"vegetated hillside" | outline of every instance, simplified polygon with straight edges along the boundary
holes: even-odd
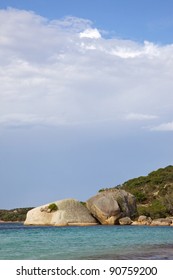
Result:
[[[143,176],[127,181],[120,187],[131,193],[136,196],[137,202],[137,206],[139,215],[143,214],[149,216],[153,218],[165,217],[169,215],[173,215],[173,166],[167,166],[167,167],[159,169],[148,174],[148,176]]]
[[[18,221],[22,222],[26,219],[26,215],[28,211],[32,209],[32,207],[27,207],[29,208],[18,208],[10,210],[5,210],[1,209],[0,212],[0,220],[3,221],[11,221],[13,222]]]
[[[132,194],[136,197],[138,214],[143,215],[149,216],[152,218],[160,218],[172,215],[173,217],[173,166],[167,166],[167,167],[159,169],[150,173],[146,176],[143,176],[129,180],[121,185],[115,187],[121,188]],[[99,191],[106,190],[103,189]]]

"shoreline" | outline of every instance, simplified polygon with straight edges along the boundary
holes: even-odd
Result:
[[[115,224],[116,225],[94,224],[76,224],[71,223],[67,225],[54,225],[44,224],[46,225],[40,224],[33,224],[27,225],[26,226],[25,221],[4,221],[0,220],[0,225],[3,224],[21,224],[27,227],[53,227],[57,228],[66,227],[93,227],[97,226],[110,227],[115,227],[113,226],[120,227],[126,227],[128,228],[129,226],[134,227],[154,227],[152,228],[159,227],[172,227],[173,225],[173,224],[157,224],[153,225],[149,224],[136,223],[127,225]]]
[[[11,223],[20,223],[24,224],[24,221],[6,221],[0,220],[0,224],[4,224],[8,223],[6,224]]]
[[[132,226],[148,226],[152,227],[159,226],[165,226],[172,227],[173,225],[173,216],[171,216],[164,218],[153,219],[153,220],[149,217],[142,215],[140,216],[134,220],[132,220],[128,217],[124,217],[120,219],[119,220],[117,224],[110,224],[102,223],[102,224],[96,221],[95,223],[82,222],[76,223],[78,222],[67,222],[59,224],[49,223],[35,223],[29,222],[31,223],[26,223],[26,220],[20,221],[19,220],[13,221],[8,221],[0,220],[0,224],[19,223],[20,223],[26,226],[43,226],[62,227],[67,226],[65,227],[74,226],[83,226],[83,227],[87,226],[87,227],[100,225],[103,226],[127,226],[125,227]]]

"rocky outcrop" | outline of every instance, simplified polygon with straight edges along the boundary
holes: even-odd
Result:
[[[151,223],[152,219],[151,221],[151,218],[144,215],[142,215],[138,217],[138,222],[143,224],[150,223]]]
[[[128,217],[124,217],[124,218],[119,219],[119,224],[122,225],[131,225],[132,224],[132,220]]]
[[[161,218],[152,220],[150,217],[148,217],[141,215],[143,216],[139,216],[138,220],[132,222],[132,225],[145,225],[150,226],[148,225],[153,226],[173,226],[173,217]]]
[[[27,215],[26,219],[24,223],[26,225],[46,225],[57,226],[78,225],[82,226],[87,225],[93,225],[97,224],[97,222],[95,218],[91,215],[86,207],[82,205],[79,201],[72,199],[64,199],[66,200],[57,201],[53,203],[44,205],[33,209],[28,212]]]
[[[170,226],[172,223],[172,219],[166,218],[162,218],[158,219],[154,219],[151,223],[151,226]]]
[[[114,190],[103,191],[87,200],[86,205],[89,210],[94,217],[102,224],[110,224],[108,225],[118,224],[119,219],[126,216],[131,218],[135,216],[137,211],[136,208],[136,201],[134,196],[127,192],[123,190],[118,189],[114,189]]]
[[[132,225],[150,225],[152,221],[152,219],[151,218],[144,215],[142,215],[138,217],[138,220],[133,222]]]

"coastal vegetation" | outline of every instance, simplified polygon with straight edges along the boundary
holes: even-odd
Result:
[[[34,208],[33,207],[30,207],[26,208],[17,208],[9,210],[7,210],[1,209],[0,212],[0,221],[6,221],[4,222],[9,221],[14,222],[19,221],[17,222],[22,222],[26,219],[26,215],[28,211],[29,211]]]
[[[170,165],[164,168],[161,168],[148,174],[147,176],[141,176],[137,178],[131,179],[127,181],[122,184],[110,189],[120,188],[132,194],[136,197],[138,215],[145,215],[151,217],[152,219],[161,218],[173,215],[173,166]],[[101,189],[100,192],[101,192],[107,189]]]
[[[50,203],[52,204],[49,204],[48,209],[51,211],[49,212],[56,211],[58,210],[58,206],[54,203]]]

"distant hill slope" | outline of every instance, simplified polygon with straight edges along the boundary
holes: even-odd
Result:
[[[148,215],[152,218],[166,217],[168,215],[173,215],[173,166],[167,166],[167,167],[159,169],[148,174],[148,176],[143,176],[127,181],[120,187],[135,195],[137,202],[138,210],[139,214],[143,214]]]
[[[136,197],[137,203],[138,215],[146,215],[152,218],[158,218],[173,215],[173,166],[167,166],[167,167],[159,169],[150,173],[146,176],[141,176],[137,178],[131,179],[121,185],[116,187],[123,189],[132,194]],[[103,189],[99,191],[103,191]]]
[[[19,221],[23,222],[26,218],[26,215],[28,211],[32,209],[33,208],[29,207],[27,208],[18,208],[10,210],[8,210],[0,209],[0,221],[13,221],[11,222]]]

